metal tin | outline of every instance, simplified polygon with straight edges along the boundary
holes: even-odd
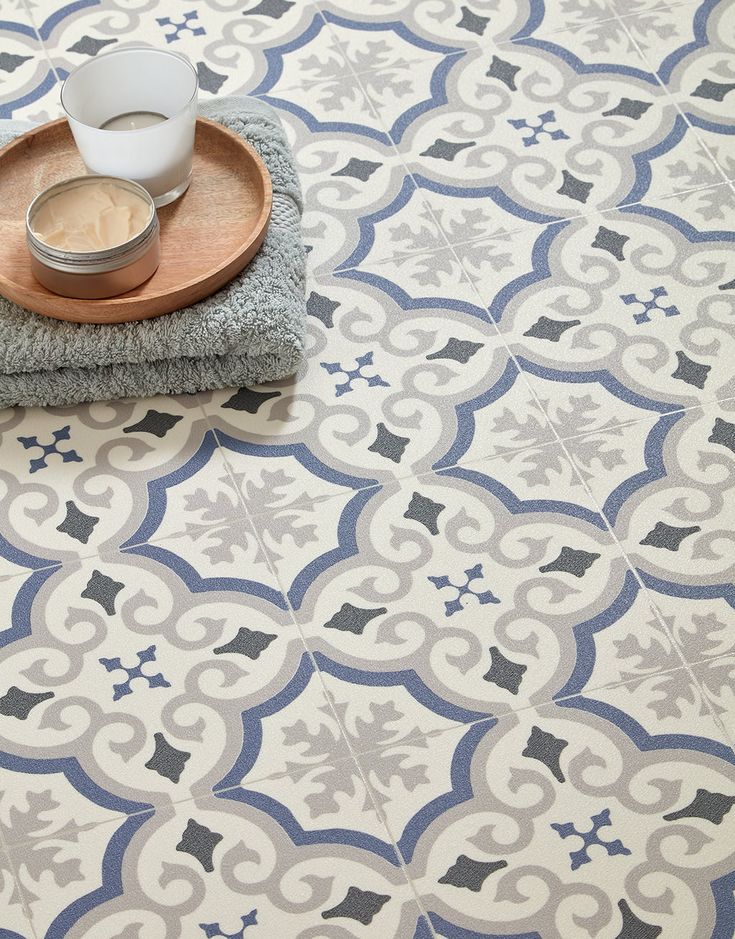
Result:
[[[53,185],[42,192],[31,202],[26,215],[27,244],[31,257],[31,269],[36,279],[49,290],[63,296],[80,299],[102,299],[128,292],[141,284],[154,274],[160,262],[160,231],[158,218],[152,198],[143,187],[131,180],[112,176],[79,176]],[[53,247],[40,240],[34,233],[32,223],[37,212],[49,199],[69,189],[102,182],[109,182],[133,192],[150,206],[150,216],[145,228],[128,241],[114,247],[97,251],[80,252],[68,251]]]

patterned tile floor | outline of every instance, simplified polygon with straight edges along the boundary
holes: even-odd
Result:
[[[272,102],[286,124],[303,178],[310,259],[308,359],[296,380],[197,396],[0,413],[0,938],[5,939],[275,939],[498,939],[731,939],[735,925],[735,627],[733,578],[735,503],[735,2],[638,0],[178,0],[3,0],[0,21],[0,117],[56,117],[60,82],[71,67],[111,46],[141,39],[185,52],[197,63],[204,96],[247,91]]]

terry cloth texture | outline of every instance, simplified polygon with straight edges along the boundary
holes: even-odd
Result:
[[[217,121],[242,136],[257,150],[270,171],[273,188],[272,218],[262,248],[247,268],[219,292],[188,308],[149,320],[113,325],[80,324],[58,321],[27,311],[0,297],[0,407],[19,405],[67,405],[82,402],[195,391],[258,383],[282,378],[295,372],[302,358],[305,317],[305,254],[300,227],[302,204],[298,178],[287,140],[275,111],[257,98],[231,97],[207,102],[200,107],[202,115]],[[19,131],[18,126],[0,127],[0,146],[9,142]]]

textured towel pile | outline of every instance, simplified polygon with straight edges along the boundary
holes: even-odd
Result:
[[[273,207],[270,225],[261,250],[246,269],[218,293],[186,309],[149,320],[116,325],[89,325],[58,321],[24,310],[0,297],[0,406],[49,404],[66,405],[81,402],[166,393],[186,392],[270,381],[294,373],[302,357],[305,314],[305,255],[300,229],[302,203],[297,175],[285,134],[273,109],[257,99],[229,97],[209,102],[201,106],[201,113],[240,134],[258,151],[270,171],[273,187]],[[0,129],[0,146],[14,137]]]

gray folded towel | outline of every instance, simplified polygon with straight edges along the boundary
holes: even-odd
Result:
[[[296,370],[302,357],[305,316],[305,253],[300,230],[301,192],[292,156],[276,111],[258,99],[231,96],[202,104],[200,111],[244,137],[258,151],[270,171],[273,187],[273,207],[270,225],[261,249],[249,266],[218,293],[188,308],[150,320],[112,325],[80,324],[58,321],[30,312],[0,297],[0,407],[19,405],[67,405],[82,402],[195,391],[262,382],[286,377]],[[15,134],[0,132],[0,146],[10,141]]]

